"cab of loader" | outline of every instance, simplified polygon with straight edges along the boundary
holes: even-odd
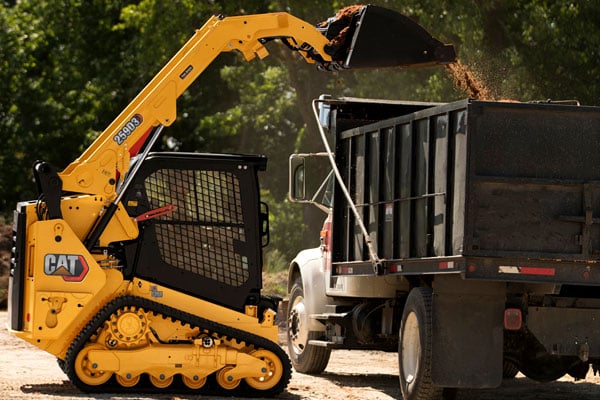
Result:
[[[262,247],[268,243],[268,210],[265,203],[260,202],[258,172],[266,169],[267,157],[244,155],[181,153],[151,153],[144,161],[122,201],[129,215],[136,216],[139,228],[139,238],[124,245],[125,277],[137,276],[164,285],[176,288],[197,297],[209,298],[216,303],[241,311],[246,304],[259,304],[260,296],[262,260]]]

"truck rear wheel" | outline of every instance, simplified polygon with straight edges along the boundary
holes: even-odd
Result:
[[[305,308],[304,293],[301,279],[297,279],[294,283],[290,295],[288,308],[287,339],[290,358],[293,366],[296,371],[309,374],[317,374],[322,372],[327,366],[331,353],[331,349],[312,345],[308,343],[309,340],[316,339],[320,336],[320,332],[310,332],[308,329],[308,315]]]
[[[518,367],[523,374],[530,379],[540,382],[548,382],[556,380],[567,374],[571,367],[577,363],[578,358],[574,357],[562,357],[548,353],[546,349],[532,333],[527,331],[524,337],[524,348],[520,354]]]
[[[400,388],[404,400],[436,400],[443,397],[443,388],[436,386],[432,383],[431,374],[432,328],[432,292],[431,288],[418,287],[411,290],[404,307],[400,329],[398,350],[399,360],[399,372]]]
[[[523,374],[528,378],[542,383],[549,382],[559,379],[566,374],[575,363],[572,359],[563,357],[563,358],[545,354],[543,356],[522,361],[519,368]]]

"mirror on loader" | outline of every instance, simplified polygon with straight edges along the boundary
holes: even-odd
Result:
[[[289,190],[288,195],[290,200],[294,202],[310,204],[314,205],[325,212],[328,212],[331,205],[331,196],[334,182],[333,173],[329,166],[327,153],[310,153],[308,154],[292,154],[289,159]]]

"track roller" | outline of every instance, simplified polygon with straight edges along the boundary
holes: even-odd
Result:
[[[89,360],[88,355],[91,350],[103,350],[104,346],[97,344],[91,344],[82,349],[78,354],[75,360],[75,371],[80,380],[87,385],[96,386],[106,383],[112,377],[112,372],[106,372],[98,370],[96,365]]]
[[[175,378],[171,375],[172,376],[167,376],[163,374],[157,375],[159,376],[151,375],[150,374],[149,379],[152,385],[156,387],[161,389],[169,387],[172,383],[174,379]]]
[[[116,375],[116,381],[122,386],[127,388],[132,387],[133,387],[139,383],[140,379],[140,375],[133,375],[128,373],[124,376],[120,375]]]
[[[231,366],[226,366],[217,372],[216,376],[216,380],[219,385],[224,389],[228,390],[232,390],[239,386],[241,379],[234,379],[230,372],[235,368]]]
[[[204,377],[200,377],[197,375],[192,376],[194,377],[190,377],[183,375],[182,376],[182,381],[186,387],[191,388],[189,389],[196,390],[202,388],[206,383],[208,378]]]

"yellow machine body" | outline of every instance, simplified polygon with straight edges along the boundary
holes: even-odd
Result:
[[[259,320],[258,307],[249,305],[242,313],[143,279],[124,279],[116,260],[102,254],[91,254],[83,244],[83,236],[90,227],[89,219],[81,216],[97,215],[102,208],[102,200],[91,196],[67,198],[63,203],[65,219],[35,220],[35,203],[24,204],[28,218],[25,252],[25,269],[22,329],[12,333],[62,360],[67,358],[69,349],[85,327],[113,300],[135,298],[136,302],[115,309],[76,356],[73,372],[87,390],[102,389],[112,376],[122,388],[136,387],[143,375],[147,375],[153,388],[166,389],[177,376],[189,390],[203,388],[208,376],[214,374],[220,388],[229,391],[236,390],[243,379],[252,390],[271,390],[286,373],[289,381],[289,367],[273,352],[246,343],[240,338],[224,336],[159,312],[165,309],[172,309],[183,315],[188,314],[277,343],[278,328],[275,324],[275,311],[267,308]],[[105,237],[121,240],[136,239],[138,231],[133,219],[118,212],[100,239],[109,241]],[[135,304],[145,301],[150,305],[146,308]],[[152,304],[160,305],[159,310],[152,310]]]

